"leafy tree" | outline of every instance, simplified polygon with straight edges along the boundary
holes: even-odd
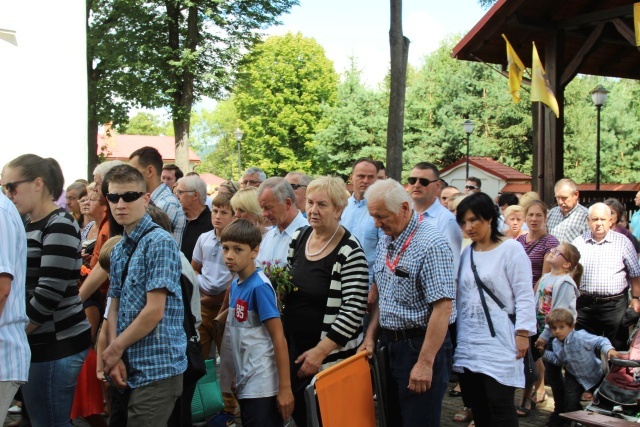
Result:
[[[319,168],[316,164],[317,144],[313,136],[327,125],[322,104],[331,105],[335,104],[337,79],[332,62],[326,58],[324,50],[315,40],[301,35],[289,33],[283,36],[272,36],[248,54],[243,65],[239,71],[234,92],[236,106],[244,131],[242,156],[246,165],[258,166],[270,175],[277,175],[296,170],[314,172]]]
[[[318,172],[325,174],[337,174],[346,179],[350,173],[352,164],[355,159],[362,157],[371,157],[377,159],[385,159],[386,153],[386,136],[387,109],[388,101],[384,92],[369,89],[361,82],[361,71],[357,66],[356,58],[351,58],[350,68],[346,70],[337,88],[337,100],[334,106],[325,105],[325,116],[328,126],[316,135],[318,151]]]
[[[192,106],[202,95],[219,98],[231,84],[233,73],[244,52],[260,39],[260,30],[277,23],[277,16],[289,10],[298,0],[251,0],[224,2],[216,0],[151,0],[145,1],[123,0],[87,0],[88,42],[88,67],[90,90],[90,127],[97,129],[96,123],[109,112],[120,114],[133,104],[148,108],[166,107],[171,113],[176,139],[176,163],[181,166],[187,166],[189,127]]]
[[[136,115],[129,119],[128,123],[119,125],[118,128],[118,133],[133,135],[164,135],[167,128],[167,122],[157,115],[147,112],[138,112]]]

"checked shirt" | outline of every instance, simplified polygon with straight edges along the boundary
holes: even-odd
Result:
[[[159,228],[150,232],[141,239],[140,236],[148,229],[154,226],[149,215],[145,214],[129,236],[125,231],[123,239],[114,247],[111,256],[111,283],[108,297],[119,298],[119,305],[117,325],[117,334],[120,335],[137,317],[146,304],[146,292],[164,288],[168,290],[163,319],[149,334],[125,350],[123,357],[127,370],[129,387],[134,388],[182,374],[187,367],[186,350],[186,335],[183,328],[184,312],[180,286],[181,264],[178,248],[170,234]],[[121,280],[123,270],[129,257],[131,257],[125,282]],[[140,239],[134,252],[134,243]]]
[[[400,330],[415,328],[426,329],[431,313],[431,303],[444,298],[454,300],[449,324],[454,323],[456,316],[453,254],[449,245],[441,233],[425,221],[419,221],[419,215],[414,212],[407,227],[394,241],[391,236],[384,236],[379,240],[376,250],[376,260],[374,266],[374,282],[378,285],[379,295],[380,324],[383,329]],[[387,265],[387,254],[390,260],[395,260],[404,244],[413,235],[411,242],[402,254],[395,270],[407,271],[409,276],[405,278],[397,276]]]
[[[572,242],[575,238],[589,230],[587,219],[588,217],[588,209],[578,203],[572,211],[571,210],[565,218],[559,206],[556,206],[550,210],[547,222],[547,228],[549,233],[558,239],[559,242]]]

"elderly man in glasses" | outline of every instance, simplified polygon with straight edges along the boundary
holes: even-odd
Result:
[[[290,172],[285,176],[285,180],[290,183],[294,191],[295,197],[295,204],[297,208],[302,214],[306,219],[306,191],[308,184],[312,181],[311,177],[301,172]]]
[[[180,249],[190,263],[191,262],[194,249],[200,235],[209,231],[213,230],[211,218],[211,211],[206,204],[206,184],[198,175],[190,175],[179,179],[176,184],[175,193],[183,209],[187,221],[183,235]]]
[[[240,182],[241,188],[254,187],[258,188],[262,182],[266,181],[266,173],[259,168],[255,167],[249,167],[244,173]]]

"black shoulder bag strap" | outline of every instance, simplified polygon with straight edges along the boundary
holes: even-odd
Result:
[[[139,242],[149,233],[156,229],[161,228],[158,226],[154,226],[150,228],[143,232],[135,243],[133,249],[129,255],[121,276],[121,285],[124,285],[125,280],[128,274],[128,270],[130,261],[134,254],[137,248]]]
[[[483,309],[485,313],[492,338],[496,335],[484,294],[485,292],[491,297],[501,310],[506,311],[506,307],[495,295],[482,281],[479,276],[473,259],[473,254],[475,245],[472,245],[470,252],[470,258],[471,268],[473,272],[476,283],[478,288]],[[515,313],[513,314],[506,312],[511,321],[515,324]]]
[[[183,327],[187,335],[188,340],[194,342],[198,342],[198,336],[195,327],[195,318],[192,312],[190,303],[193,293],[194,286],[185,274],[181,274],[180,282],[183,302],[184,310],[184,318]]]

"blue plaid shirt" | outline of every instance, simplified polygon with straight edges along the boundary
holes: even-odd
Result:
[[[385,329],[400,330],[415,328],[426,329],[432,309],[432,303],[444,298],[455,300],[456,288],[454,282],[454,264],[452,251],[442,234],[431,225],[424,221],[420,222],[418,214],[414,212],[408,225],[395,241],[389,236],[380,237],[376,250],[376,260],[374,266],[374,282],[378,285],[380,326]],[[416,231],[409,245],[402,255],[395,270],[401,269],[408,272],[408,277],[404,278],[396,275],[386,265],[387,253],[392,263],[400,250],[414,231]],[[456,316],[456,308],[454,300],[449,323],[454,323]]]
[[[179,247],[181,247],[182,239],[186,226],[187,221],[182,206],[177,198],[166,184],[162,183],[150,194],[152,204],[161,209],[168,215],[171,221],[173,229],[173,236]]]
[[[543,356],[543,360],[558,366],[562,366],[575,377],[578,382],[587,390],[597,385],[603,375],[603,370],[600,358],[596,357],[595,352],[596,348],[602,354],[607,354],[613,347],[607,338],[590,334],[583,330],[571,331],[563,342],[556,339],[552,341],[552,351],[546,350]]]
[[[182,374],[187,368],[186,349],[186,335],[183,328],[184,312],[180,285],[181,263],[177,244],[170,234],[159,228],[149,233],[140,240],[134,253],[135,243],[146,230],[154,226],[149,215],[145,214],[129,236],[125,231],[123,238],[114,248],[111,255],[111,264],[109,297],[120,299],[117,324],[117,335],[121,334],[137,317],[146,304],[146,294],[150,291],[164,288],[168,290],[163,318],[152,332],[125,350],[123,359],[127,367],[129,387],[136,388],[154,382]],[[121,279],[126,262],[131,257],[124,285]]]

